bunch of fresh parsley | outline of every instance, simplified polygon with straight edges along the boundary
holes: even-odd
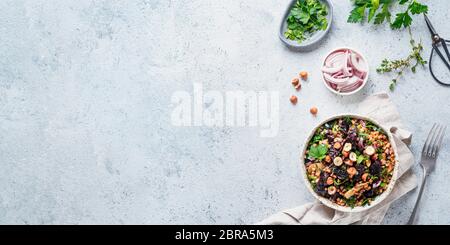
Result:
[[[287,19],[287,29],[285,33],[286,38],[297,41],[300,43],[310,36],[310,35],[319,30],[324,30],[327,28],[328,22],[327,18],[328,12],[327,8],[324,4],[317,0],[297,0],[297,1],[291,10],[289,15]]]
[[[397,73],[396,77],[392,79],[389,86],[390,90],[394,89],[398,79],[402,75],[404,70],[410,67],[411,71],[415,72],[418,65],[424,66],[427,62],[422,58],[421,53],[423,49],[421,42],[416,42],[413,38],[410,27],[412,23],[412,15],[427,13],[429,7],[415,0],[353,0],[354,4],[354,7],[349,16],[347,21],[351,23],[360,23],[364,22],[367,15],[367,23],[373,21],[374,24],[380,24],[386,21],[389,23],[392,29],[408,28],[410,36],[411,53],[405,59],[392,60],[384,59],[376,72],[385,73],[393,71]],[[394,21],[391,22],[391,16],[390,7],[396,3],[406,7],[402,12],[396,13]]]
[[[390,23],[392,29],[399,29],[402,27],[407,27],[411,25],[412,21],[411,15],[415,15],[425,13],[428,11],[428,7],[426,5],[422,4],[416,0],[354,0],[354,8],[351,12],[348,18],[348,22],[353,23],[363,22],[367,14],[367,22],[371,23],[372,19],[374,24],[380,24],[386,21]],[[390,7],[397,1],[399,5],[407,6],[405,10],[396,14],[396,16],[393,22],[391,22],[391,16]]]

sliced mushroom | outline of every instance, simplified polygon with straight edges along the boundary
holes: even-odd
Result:
[[[341,166],[343,162],[343,161],[341,157],[338,157],[334,158],[333,162],[335,166]]]
[[[350,143],[345,143],[343,150],[348,152],[349,151],[352,149],[352,144]]]
[[[372,146],[367,146],[365,150],[365,153],[370,156],[372,156],[375,152],[375,148]]]
[[[351,152],[349,156],[350,160],[354,162],[357,160],[357,156],[356,153],[352,152]]]

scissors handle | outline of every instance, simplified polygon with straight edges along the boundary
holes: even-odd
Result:
[[[447,56],[447,59],[444,56],[440,50],[438,45],[434,43],[433,45],[432,43],[433,49],[439,56],[445,64],[450,71],[450,65],[448,61],[446,59],[450,60],[450,55],[446,45],[446,41],[443,39],[440,41],[442,45],[443,46]]]
[[[432,58],[435,51],[442,60],[448,69],[450,70],[450,64],[445,58],[441,51],[439,49],[437,44],[433,42],[432,47],[433,47],[431,52],[429,62],[429,66],[430,72],[435,81],[436,81],[442,85],[446,86],[450,86],[450,83],[443,82],[438,78],[435,75],[432,68]],[[441,41],[440,41],[447,55],[447,57],[450,61],[450,57],[448,49],[446,45],[446,43],[450,43],[450,40],[447,40],[441,39]]]

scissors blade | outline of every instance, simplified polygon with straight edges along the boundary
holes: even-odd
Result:
[[[448,61],[450,61],[450,54],[445,40],[443,39],[441,39],[441,45],[442,45],[447,56]]]
[[[439,50],[438,45],[437,45],[433,43],[433,45],[432,43],[433,48],[444,63],[450,71],[450,63],[448,62],[447,61],[441,51]]]
[[[424,17],[427,25],[430,32],[433,37],[437,35],[438,35],[435,30],[432,24],[431,23],[431,22],[426,14],[424,14]]]

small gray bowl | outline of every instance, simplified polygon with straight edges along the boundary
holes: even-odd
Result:
[[[333,8],[332,4],[330,0],[319,0],[327,6],[328,10],[328,17],[327,15],[328,24],[326,29],[315,32],[313,35],[300,43],[297,41],[287,39],[284,34],[287,29],[287,19],[293,6],[296,4],[297,0],[292,0],[285,13],[280,26],[279,35],[280,40],[290,49],[296,51],[300,51],[305,52],[310,51],[316,48],[320,42],[326,35],[329,31],[332,23],[333,17]]]

